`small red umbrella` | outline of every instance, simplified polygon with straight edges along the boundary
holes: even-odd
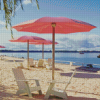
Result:
[[[44,59],[44,45],[51,45],[53,42],[50,40],[45,40],[47,41],[39,42],[31,42],[28,44],[40,45],[42,45],[42,59]],[[55,44],[58,44],[56,41]]]
[[[21,43],[27,42],[27,62],[28,60],[27,66],[29,70],[29,42],[41,42],[46,40],[44,39],[39,37],[33,36],[21,36],[21,37],[9,40],[11,42],[23,42]]]
[[[5,47],[0,45],[0,48],[5,48]]]
[[[5,48],[5,46],[1,46],[0,44],[0,48]],[[1,58],[2,60],[2,55]]]
[[[66,34],[80,32],[88,32],[93,29],[97,27],[95,26],[94,26],[88,23],[81,21],[73,19],[71,19],[64,17],[43,17],[41,18],[32,20],[21,23],[14,26],[12,27],[14,28],[18,31],[31,32],[43,34],[46,33],[44,34],[52,33],[52,38],[53,42],[52,49],[52,60],[53,58],[52,63],[52,78],[54,81],[54,77],[55,61],[55,33],[60,34]]]

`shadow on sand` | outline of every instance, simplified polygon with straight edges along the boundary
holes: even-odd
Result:
[[[79,97],[74,97],[70,96],[69,95],[68,100],[99,100],[95,98],[91,98]]]
[[[46,95],[42,94],[43,95],[36,94],[32,94],[33,98],[36,100],[66,100],[66,99],[65,99],[55,96],[52,95],[48,98],[50,99],[44,99],[44,96]],[[94,98],[90,98],[82,97],[78,97],[68,96],[68,99],[67,100],[97,100],[99,99]]]
[[[93,74],[89,73],[77,73],[72,77],[81,78],[100,78],[100,74],[95,74],[91,73]],[[71,76],[73,74],[71,73],[60,73],[61,76]]]
[[[3,85],[0,85],[0,100],[8,100],[12,99],[13,100],[21,100],[19,99],[24,100],[45,100],[44,97],[46,95],[42,94],[43,95],[36,94],[32,94],[33,98],[29,98],[27,95],[25,96],[26,95],[22,96],[15,96],[17,95],[9,92],[6,92],[8,91],[6,90],[11,88]],[[80,97],[68,96],[68,100],[98,100],[95,98],[90,98]],[[65,100],[56,96],[50,96],[48,100],[61,100],[59,99],[63,100]],[[68,91],[69,91],[69,90],[68,89]],[[73,92],[74,92],[74,91],[73,90]]]
[[[91,72],[98,73],[96,72],[100,71],[100,68],[93,68],[82,66],[81,67],[77,67],[76,70],[78,71]]]
[[[25,60],[6,60],[6,62],[15,62],[13,61],[18,62],[23,62]]]

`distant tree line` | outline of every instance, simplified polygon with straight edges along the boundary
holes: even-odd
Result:
[[[23,52],[27,52],[27,50],[0,50],[0,53],[5,52],[20,52],[18,53]],[[55,50],[55,52],[62,52],[75,53],[81,53],[79,52],[81,51],[74,50],[76,51],[72,50],[74,51],[66,50]],[[86,50],[82,51],[81,52],[86,53],[100,53],[100,51],[91,51],[87,50],[85,51]],[[31,50],[28,52],[42,52],[42,50]],[[53,52],[50,50],[44,50],[44,52]]]

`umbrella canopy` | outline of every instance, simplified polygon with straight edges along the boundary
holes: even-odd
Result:
[[[55,41],[55,33],[62,34],[66,34],[80,32],[88,32],[92,29],[96,28],[96,27],[88,23],[81,21],[73,19],[71,19],[64,17],[44,17],[37,19],[28,21],[18,24],[12,27],[14,28],[18,31],[31,32],[43,34],[46,33],[44,34],[52,33],[52,38],[53,42],[52,49],[52,60],[53,58],[52,63],[52,78],[54,81],[54,77],[55,61],[55,43],[54,45]]]
[[[45,40],[47,41],[37,42],[30,42],[29,44],[42,45],[42,59],[44,59],[44,45],[51,45],[53,42],[50,40]],[[56,41],[55,44],[58,44]]]
[[[31,32],[37,33],[41,33],[45,34],[52,33],[52,25],[55,26],[56,26],[55,29],[55,33],[64,34],[70,33],[83,32],[88,32],[92,29],[96,27],[88,23],[81,21],[73,19],[71,19],[64,17],[43,17],[39,19],[31,20],[18,24],[12,27],[14,28],[18,31]]]
[[[34,36],[22,36],[20,37],[19,37],[9,40],[11,42],[28,42],[26,41],[33,42],[41,42],[46,40],[40,37]]]
[[[37,42],[30,42],[29,44],[42,45],[42,44],[47,45],[51,45],[53,42],[50,40],[45,40],[47,41]],[[58,42],[55,42],[55,44],[58,44]]]
[[[27,42],[27,62],[28,60],[27,66],[29,70],[29,42],[42,42],[46,40],[44,39],[39,37],[33,36],[21,36],[21,37],[10,40],[8,41],[13,42],[23,42],[21,43]]]
[[[0,45],[0,48],[5,48],[5,47]]]

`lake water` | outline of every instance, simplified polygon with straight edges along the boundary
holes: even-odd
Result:
[[[82,63],[89,64],[100,64],[100,58],[98,58],[96,57],[100,54],[98,53],[86,53],[82,54],[76,53],[63,53],[59,52],[61,53],[55,53],[55,58],[56,62],[63,63],[68,63],[66,64],[70,63],[66,61],[76,62],[73,64],[76,65],[80,65],[81,64],[82,66]],[[27,58],[27,53],[0,53],[2,55],[12,56],[16,57],[20,57],[21,58],[22,57]],[[35,58],[33,59],[38,60],[42,58],[42,53],[38,53],[34,52],[33,53],[29,53],[29,57],[31,58]],[[44,57],[45,59],[52,58],[52,53],[44,53]],[[95,67],[99,67],[100,69],[100,65],[92,65]]]

